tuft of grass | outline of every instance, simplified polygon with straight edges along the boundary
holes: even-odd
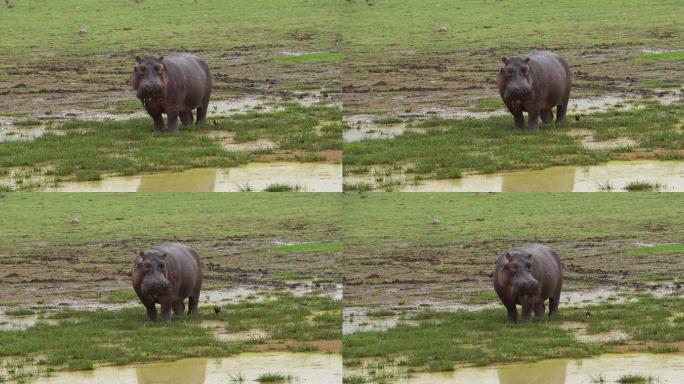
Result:
[[[36,313],[32,310],[27,308],[19,308],[15,309],[12,309],[5,312],[6,315],[16,317],[27,316],[35,314]]]
[[[79,181],[94,181],[101,180],[102,176],[100,172],[95,170],[88,170],[84,171],[77,171],[76,174],[76,180]]]
[[[296,192],[301,190],[301,187],[297,185],[281,184],[277,183],[275,184],[271,184],[266,187],[263,191],[266,192]]]
[[[126,303],[134,300],[138,298],[134,290],[132,288],[130,289],[115,291],[108,293],[105,298],[105,301],[109,303]]]
[[[664,245],[659,245],[648,247],[642,247],[625,250],[628,255],[640,255],[663,254],[679,254],[684,253],[684,244],[666,244]]]
[[[625,186],[624,189],[629,192],[649,192],[658,191],[662,189],[662,185],[658,183],[653,183],[646,181],[632,181]]]
[[[14,121],[14,125],[19,126],[34,126],[42,124],[41,120],[29,118],[31,119],[20,120],[15,122]]]
[[[274,253],[280,253],[309,252],[339,251],[342,249],[342,242],[325,242],[323,243],[303,243],[299,244],[285,245],[277,247],[271,247],[266,249],[267,252]]]
[[[260,383],[276,383],[291,382],[293,379],[293,377],[289,375],[285,375],[278,373],[263,373],[255,380]]]
[[[632,374],[628,374],[620,377],[617,381],[617,383],[624,384],[644,384],[653,383],[655,380],[655,378],[651,376],[645,376]]]
[[[677,60],[684,60],[684,51],[680,50],[676,50],[678,51],[673,51],[657,53],[644,54],[633,56],[632,55],[632,59],[642,62],[672,61]]]

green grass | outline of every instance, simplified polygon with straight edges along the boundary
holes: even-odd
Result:
[[[224,306],[220,314],[216,314],[209,308],[201,308],[197,316],[177,318],[165,323],[153,323],[146,320],[145,312],[142,306],[112,311],[105,310],[81,311],[66,310],[47,315],[47,318],[59,321],[59,325],[49,325],[42,323],[22,331],[0,331],[0,356],[40,357],[40,365],[57,369],[76,370],[92,369],[95,364],[111,364],[120,365],[153,361],[166,361],[192,357],[220,357],[248,350],[255,344],[266,341],[222,342],[214,338],[210,330],[201,326],[203,320],[223,322],[229,331],[235,332],[256,328],[264,330],[271,336],[268,340],[293,340],[300,341],[328,339],[339,339],[341,335],[341,321],[340,302],[326,297],[281,295],[278,299],[259,303],[243,303]],[[308,318],[315,312],[322,311],[338,314],[334,316]]]
[[[34,126],[42,124],[43,123],[39,120],[30,118],[29,119],[21,120],[14,122],[14,125],[17,126]]]
[[[288,375],[283,375],[279,373],[263,373],[255,380],[260,383],[278,383],[291,382],[293,379],[293,377]]]
[[[507,170],[536,169],[566,165],[588,165],[621,158],[628,149],[616,149],[612,151],[596,151],[584,149],[579,140],[567,134],[570,129],[587,129],[594,130],[605,139],[621,136],[632,138],[638,143],[638,147],[652,151],[657,149],[671,152],[684,149],[684,134],[676,128],[684,116],[684,103],[667,106],[651,105],[644,109],[636,111],[599,113],[588,115],[579,122],[568,122],[560,127],[547,127],[538,133],[520,133],[514,131],[512,119],[508,116],[483,119],[432,119],[414,124],[426,131],[421,133],[409,132],[392,140],[370,140],[344,144],[344,155],[345,173],[354,172],[354,167],[363,169],[373,165],[411,164],[408,172],[436,178],[458,178],[462,172],[488,173]]]
[[[384,332],[375,331],[343,336],[344,346],[343,353],[345,360],[380,358],[387,362],[396,361],[412,370],[440,371],[453,370],[454,364],[479,366],[517,362],[530,362],[552,358],[579,358],[593,356],[610,350],[610,347],[625,342],[585,343],[577,341],[571,332],[561,327],[563,321],[584,322],[590,334],[616,329],[628,333],[633,340],[664,343],[684,340],[684,331],[678,324],[669,324],[666,318],[684,309],[684,299],[674,296],[658,299],[643,296],[640,300],[622,304],[606,304],[591,306],[585,309],[561,308],[561,317],[550,320],[536,319],[531,325],[505,325],[506,313],[504,307],[473,312],[462,311],[452,312],[425,311],[412,315],[413,320],[420,321],[420,326],[399,326]],[[587,310],[593,314],[589,319],[584,315]]]
[[[659,191],[662,187],[660,184],[648,182],[649,181],[632,181],[625,186],[624,189],[629,192],[650,192]]]
[[[664,245],[659,245],[648,247],[642,247],[628,250],[628,254],[633,255],[640,255],[663,254],[680,254],[684,253],[684,244],[668,244]]]
[[[338,32],[337,2],[326,0],[319,2],[314,8],[306,0],[294,0],[284,4],[266,0],[240,0],[229,3],[213,0],[199,2],[190,7],[184,0],[147,0],[142,3],[132,1],[120,2],[83,2],[78,0],[54,1],[43,0],[30,2],[16,2],[14,8],[8,9],[4,7],[0,13],[0,32],[3,36],[0,49],[6,55],[16,55],[53,50],[61,54],[76,55],[117,52],[175,50],[179,47],[211,49],[225,49],[238,46],[285,46],[291,49],[326,50],[336,41]],[[85,36],[77,34],[81,25],[87,29]],[[183,18],[174,23],[167,22],[182,14]],[[306,20],[306,28],[302,24],[302,20]]]
[[[266,192],[295,192],[300,191],[301,187],[297,185],[293,186],[288,184],[271,184],[266,187],[263,191]]]
[[[134,290],[130,289],[121,290],[110,292],[106,295],[104,301],[111,303],[125,303],[130,302],[138,298]]]
[[[18,309],[14,309],[6,311],[5,314],[8,316],[18,317],[32,315],[36,313],[33,310],[24,308],[16,308]]]
[[[670,52],[656,53],[639,55],[632,58],[636,60],[644,62],[655,61],[684,60],[684,51],[672,51]]]
[[[653,377],[649,376],[644,376],[631,374],[627,374],[620,377],[617,381],[617,383],[624,384],[645,384],[652,383],[656,380]]]
[[[47,134],[30,142],[10,142],[0,143],[0,167],[54,167],[54,175],[64,178],[74,178],[79,181],[100,180],[105,173],[122,175],[206,167],[231,167],[258,159],[262,153],[225,152],[218,141],[209,137],[209,131],[224,131],[235,132],[235,139],[238,143],[262,138],[274,141],[281,150],[313,152],[341,148],[340,140],[342,125],[335,123],[327,124],[321,129],[316,126],[323,121],[339,121],[340,109],[323,107],[308,108],[292,106],[282,111],[267,113],[250,113],[220,120],[220,124],[185,128],[177,135],[160,134],[153,132],[151,119],[147,118],[134,119],[122,122],[116,121],[95,122],[69,121],[59,128],[65,131],[65,135]]]

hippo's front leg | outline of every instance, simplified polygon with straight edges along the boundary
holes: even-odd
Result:
[[[528,298],[528,299],[523,301],[522,306],[522,311],[521,315],[523,323],[529,323],[531,320],[534,306],[534,302],[533,300]]]
[[[161,313],[160,315],[161,321],[166,321],[170,319],[171,317],[172,310],[173,306],[173,302],[170,298],[166,298],[164,299],[160,299],[161,309]]]
[[[518,319],[518,315],[517,308],[515,303],[506,303],[505,306],[507,310],[508,315],[507,319],[508,323],[517,323]]]
[[[167,112],[168,126],[167,132],[176,133],[178,132],[178,122],[179,114],[177,110],[172,110]]]
[[[146,309],[148,321],[156,321],[157,317],[157,311],[154,302],[145,302],[143,303]]]
[[[528,110],[529,128],[529,129],[533,131],[537,131],[539,128],[539,109],[535,108]]]
[[[147,108],[148,113],[152,118],[154,122],[155,130],[159,132],[163,132],[164,130],[164,122],[163,117],[161,112],[153,109]]]

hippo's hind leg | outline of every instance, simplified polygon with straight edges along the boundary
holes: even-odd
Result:
[[[179,300],[179,301],[173,303],[173,311],[176,316],[180,316],[183,315],[185,308],[185,306],[183,300]]]
[[[189,126],[193,124],[193,116],[192,111],[189,111],[185,112],[179,112],[179,116],[182,124],[184,125],[182,126]]]
[[[549,299],[549,316],[555,315],[559,313],[560,293],[561,292],[557,292],[554,296]]]
[[[198,294],[189,297],[188,312],[189,315],[197,312],[198,303],[199,299],[199,293],[196,293]]]
[[[197,118],[196,123],[197,125],[205,123],[208,110],[209,98],[208,100],[208,96],[206,99],[202,101],[202,105],[201,106],[197,108]]]
[[[553,113],[551,109],[547,109],[549,110],[542,110],[540,116],[541,114],[541,119],[544,124],[549,124],[553,122]]]
[[[541,317],[544,315],[545,311],[545,303],[542,301],[535,303],[534,308],[534,313],[535,317]]]

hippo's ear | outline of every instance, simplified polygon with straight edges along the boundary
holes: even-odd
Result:
[[[508,63],[508,59],[509,61],[508,57],[504,56],[501,57],[501,62],[505,65],[509,64]]]
[[[141,58],[140,56],[136,55],[135,57],[135,61],[136,63],[140,63],[142,59]]]
[[[504,256],[504,258],[506,261],[507,262],[511,262],[512,260],[512,255],[508,252],[506,252]]]
[[[527,259],[531,259],[532,258],[532,254],[528,254],[527,257]]]
[[[523,61],[524,61],[525,64],[528,64],[530,60],[530,57],[525,57]]]
[[[163,55],[159,57],[159,60],[160,62],[163,61],[164,56]]]
[[[145,254],[143,250],[139,250],[137,253],[138,257],[142,260],[146,259],[145,258]]]
[[[167,254],[166,253],[162,253],[160,256],[161,259],[165,259],[167,256]]]

